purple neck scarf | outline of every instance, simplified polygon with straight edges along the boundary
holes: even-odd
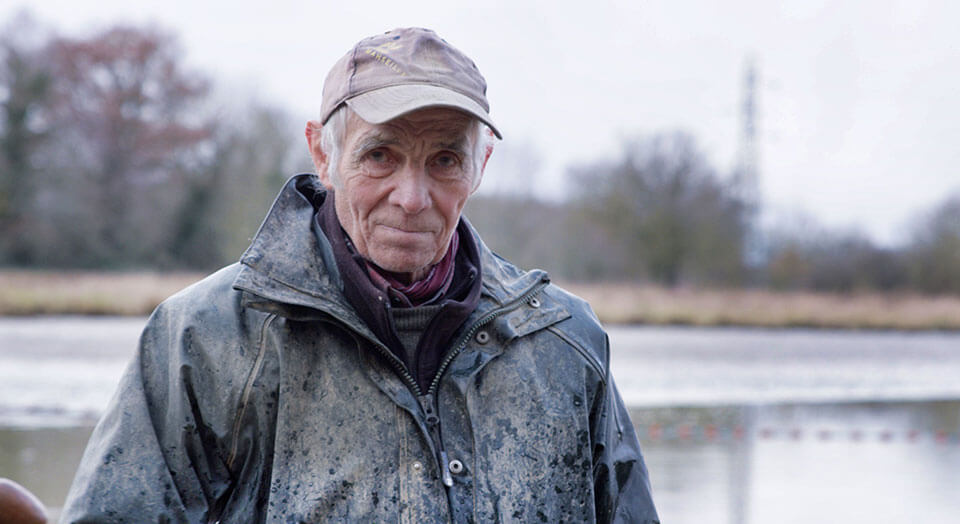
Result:
[[[399,297],[406,307],[419,306],[433,301],[445,294],[453,280],[455,256],[459,246],[459,233],[455,230],[446,253],[442,259],[430,269],[429,273],[423,279],[407,284],[402,283],[394,273],[387,271],[364,259],[367,271],[374,285],[393,297]]]

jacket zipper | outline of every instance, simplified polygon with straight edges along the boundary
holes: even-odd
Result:
[[[394,353],[377,341],[374,345],[380,354],[387,358],[394,370],[401,378],[410,390],[414,392],[417,397],[421,396],[422,392],[412,375],[404,364]]]
[[[439,386],[440,380],[445,370],[466,346],[470,339],[474,337],[477,331],[500,316],[515,309],[532,298],[548,285],[550,281],[541,281],[532,287],[518,298],[501,307],[490,312],[472,325],[460,338],[453,351],[449,352],[439,366],[426,394],[428,395],[435,394]],[[367,339],[372,341],[380,354],[387,358],[391,365],[404,382],[418,398],[424,395],[416,381],[404,364],[396,355],[377,340]]]
[[[487,324],[506,313],[514,310],[531,299],[550,283],[548,281],[541,281],[535,285],[522,295],[511,302],[495,310],[491,311],[471,326],[461,337],[454,350],[448,353],[437,370],[428,390],[427,395],[435,394],[439,386],[440,380],[445,370],[466,346],[469,340],[473,338],[478,330]]]
[[[426,395],[417,395],[418,400],[425,415],[428,428],[437,450],[437,458],[442,481],[445,487],[449,488],[453,486],[453,480],[449,464],[449,459],[443,443],[439,412],[439,401],[437,392],[440,380],[445,370],[473,337],[479,329],[488,324],[500,316],[517,308],[522,304],[527,302],[548,285],[550,281],[541,281],[515,300],[497,309],[490,312],[472,325],[461,337],[454,350],[448,353],[438,368]]]
[[[448,465],[448,457],[444,448],[440,424],[438,402],[436,396],[432,394],[418,396],[418,400],[424,413],[427,426],[431,437],[435,444],[438,463],[438,468],[441,473],[442,483],[448,488],[453,486],[453,480]]]

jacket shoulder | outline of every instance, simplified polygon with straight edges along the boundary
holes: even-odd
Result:
[[[240,264],[232,264],[183,289],[162,302],[152,314],[144,332],[145,339],[166,340],[166,345],[182,347],[186,344],[197,347],[203,347],[206,353],[224,351],[239,351],[241,357],[250,345],[248,341],[259,333],[259,327],[269,314],[243,306],[243,292],[233,288],[233,283],[240,270]],[[214,359],[221,355],[207,355]]]
[[[240,264],[234,263],[215,272],[192,284],[172,295],[162,302],[157,309],[163,311],[188,312],[193,313],[208,308],[216,308],[225,306],[239,298],[239,291],[232,289],[233,282],[240,270]]]
[[[554,317],[549,320],[548,330],[576,350],[593,367],[604,381],[608,377],[609,357],[607,336],[593,310],[585,300],[550,282],[541,292],[542,298],[554,312]],[[481,250],[485,288],[498,298],[502,304],[516,298],[517,294],[538,281],[549,282],[547,274],[541,270],[523,270],[492,252],[482,241],[478,235],[474,233]]]
[[[607,335],[593,310],[585,300],[552,283],[543,290],[545,295],[565,309],[569,313],[569,317],[551,326],[550,330],[566,342],[571,345],[593,364],[602,377],[607,377],[609,369],[609,347]]]

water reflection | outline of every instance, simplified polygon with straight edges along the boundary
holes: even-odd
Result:
[[[837,522],[854,523],[899,522],[953,523],[960,511],[957,489],[960,473],[960,401],[933,402],[767,405],[708,408],[653,408],[632,410],[652,477],[655,498],[663,520],[672,523],[782,523]]]
[[[960,510],[960,401],[853,403],[643,408],[631,410],[650,470],[656,502],[665,523],[787,524],[825,521],[851,523],[897,522],[954,523]],[[90,431],[90,427],[61,429],[0,429],[0,476],[13,478],[33,491],[53,509],[62,503]]]
[[[714,523],[787,524],[820,521],[852,523],[899,522],[948,523],[960,513],[960,383],[960,333],[910,333],[620,327],[610,329],[613,374],[628,404],[639,407],[633,410],[661,515],[666,523]],[[145,319],[0,318],[0,476],[12,478],[35,492],[53,509],[61,505],[95,419],[103,409],[132,353]]]
[[[50,510],[50,522],[56,522],[58,511],[64,500],[93,427],[74,427],[69,428],[16,429],[0,428],[0,477],[10,478],[25,486],[40,498]]]

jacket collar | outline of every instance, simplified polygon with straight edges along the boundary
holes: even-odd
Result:
[[[297,175],[289,180],[278,195],[250,245],[240,259],[241,269],[234,282],[234,287],[249,293],[248,302],[261,309],[273,309],[284,306],[292,306],[295,311],[300,308],[318,309],[338,313],[352,313],[352,309],[342,295],[342,281],[329,243],[322,234],[317,234],[314,223],[315,204],[319,205],[325,197],[326,192],[314,175]],[[273,307],[262,303],[273,302]]]

